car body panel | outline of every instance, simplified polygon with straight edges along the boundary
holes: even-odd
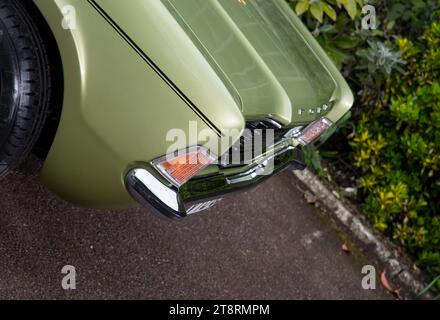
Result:
[[[239,107],[221,80],[187,34],[182,29],[164,5],[159,1],[131,0],[121,5],[121,1],[115,0],[96,0],[95,3],[106,13],[111,17],[113,23],[122,29],[128,36],[176,85],[200,110],[206,117],[212,121],[217,128],[225,130],[235,128],[242,119]]]
[[[298,111],[302,108],[318,108],[329,102],[337,85],[332,76],[297,30],[297,17],[286,14],[290,11],[283,6],[285,0],[277,1],[255,0],[244,2],[233,0],[162,0],[174,8],[175,15],[180,16],[187,28],[196,36],[233,84],[240,96],[245,117],[254,118],[271,115],[287,125],[293,123],[309,122],[318,119],[322,114],[310,114],[306,112],[300,115]]]
[[[217,148],[218,134],[207,125],[173,90],[112,28],[87,1],[67,0],[48,1],[44,0],[35,0],[36,3],[47,20],[53,31],[61,53],[65,77],[64,102],[60,124],[54,143],[45,162],[41,175],[42,181],[53,191],[71,202],[90,207],[124,207],[136,204],[124,189],[124,174],[132,163],[151,160],[163,155],[175,141],[165,141],[170,128],[178,128],[188,133],[190,120],[196,124],[197,134],[208,136],[199,141],[193,141],[195,145],[208,143],[213,149]],[[241,113],[235,112],[222,123],[220,115],[217,119],[217,126],[227,128],[231,126],[238,129],[236,139],[240,134],[244,124]],[[76,27],[72,30],[66,30],[61,27],[63,16],[62,11],[71,5],[76,11]],[[222,91],[228,93],[221,82],[217,82],[211,96],[218,92],[218,100],[222,99]],[[225,104],[235,103],[229,94],[223,94]],[[231,110],[237,110],[236,106]]]
[[[276,119],[285,125],[308,123],[317,119],[325,114],[320,108],[325,104],[336,100],[340,84],[337,78],[321,60],[323,52],[310,47],[309,42],[314,40],[309,32],[302,34],[299,29],[301,22],[289,9],[284,7],[284,0],[267,1],[263,0],[248,1],[246,6],[236,0],[168,0],[156,1],[132,0],[121,7],[120,0],[97,0],[97,2],[127,34],[163,68],[164,72],[176,82],[177,86],[198,100],[196,96],[209,91],[201,88],[210,88],[205,80],[198,81],[205,70],[197,68],[201,61],[208,61],[221,79],[237,103],[246,119],[258,119],[269,117]],[[212,119],[219,117],[219,112],[231,112],[229,106],[201,105],[202,112]],[[186,50],[194,48],[205,57],[192,60],[186,59]],[[177,46],[183,39],[188,40],[183,31],[191,38],[195,46],[183,47]],[[166,18],[157,19],[162,13]],[[169,45],[175,50],[167,49]]]
[[[191,130],[196,132],[196,139],[185,141],[179,148],[203,144],[222,155],[239,138],[245,127],[245,118],[271,116],[286,125],[308,123],[320,115],[307,111],[302,117],[297,117],[301,108],[301,98],[295,99],[295,93],[299,96],[301,92],[294,89],[291,82],[295,76],[303,88],[310,85],[311,80],[304,70],[287,79],[261,56],[261,52],[251,48],[235,23],[231,27],[237,39],[237,51],[231,50],[230,63],[220,60],[209,48],[202,49],[205,39],[198,34],[189,32],[187,22],[180,20],[170,6],[177,2],[150,0],[34,0],[53,31],[61,54],[65,79],[63,110],[58,131],[41,173],[41,179],[51,190],[72,203],[89,207],[122,208],[136,204],[125,188],[124,177],[133,166],[146,166],[150,161],[167,153],[171,147],[176,148],[175,141],[166,139],[170,129],[179,129],[188,136]],[[335,123],[348,111],[353,102],[353,96],[342,76],[307,30],[293,13],[285,13],[287,20],[309,47],[311,54],[320,60],[319,67],[331,81],[330,89],[313,97],[309,87],[306,91],[313,105],[318,105],[326,99],[333,102],[333,107],[325,116]],[[241,81],[234,80],[232,67],[241,61],[248,53],[253,65],[258,65],[259,73],[246,75]],[[72,7],[75,14],[75,27],[68,29],[62,27],[63,15]],[[245,85],[256,76],[261,76],[261,80],[255,79],[247,94]],[[216,7],[217,13],[223,14],[223,20],[228,19],[225,9]],[[203,174],[218,171],[216,165],[206,168]],[[220,141],[224,131],[230,135],[226,144]],[[258,91],[258,81],[263,81],[268,89]],[[226,5],[226,0],[219,3],[209,0],[211,6]],[[282,0],[276,0],[277,6],[288,9]],[[219,28],[224,27],[224,22],[218,22]],[[286,58],[285,66],[292,62]],[[194,0],[180,0],[189,3]]]

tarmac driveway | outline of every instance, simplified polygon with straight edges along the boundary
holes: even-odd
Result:
[[[361,286],[361,268],[367,262],[341,251],[342,241],[332,227],[315,208],[306,203],[297,188],[298,182],[291,172],[285,172],[248,192],[234,195],[214,209],[181,222],[170,221],[144,209],[109,211],[78,208],[59,199],[43,187],[34,176],[12,175],[0,183],[0,299],[24,299],[99,299],[104,298],[127,299],[131,298],[142,299],[375,299],[390,298],[380,287],[374,291],[363,290]],[[77,289],[72,291],[63,291],[61,268],[66,265],[74,265],[77,273]]]

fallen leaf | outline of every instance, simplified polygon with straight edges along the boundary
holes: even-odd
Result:
[[[401,294],[402,290],[403,289],[397,289],[392,292],[393,296],[395,296],[396,299],[400,300],[404,300]]]
[[[344,243],[341,248],[342,250],[343,251],[348,254],[352,253],[351,252],[347,245],[347,244]]]
[[[386,272],[384,270],[381,275],[381,282],[385,289],[391,293],[392,293],[396,290],[392,288],[386,276]]]

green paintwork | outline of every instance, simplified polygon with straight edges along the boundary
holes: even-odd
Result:
[[[241,5],[235,0],[162,0],[172,8],[175,16],[180,16],[183,25],[189,33],[193,34],[217,63],[230,81],[241,99],[243,113],[246,118],[258,118],[270,114],[286,123],[312,121],[322,116],[305,114],[299,118],[298,113],[300,108],[319,107],[327,103],[335,90],[336,83],[319,59],[310,50],[307,43],[297,31],[292,19],[285,14],[286,10],[278,1],[256,0],[248,1],[247,5]]]
[[[307,114],[299,116],[299,108],[317,107],[329,101],[334,102],[334,107],[326,116],[335,123],[347,112],[353,103],[353,97],[344,79],[297,17],[289,10],[283,0],[275,0],[265,5],[266,0],[249,0],[245,7],[235,0],[97,0],[96,4],[113,20],[108,22],[91,3],[85,0],[34,0],[51,27],[61,52],[65,78],[63,111],[58,132],[40,177],[46,185],[65,199],[82,206],[114,208],[135,205],[125,189],[123,180],[126,173],[136,163],[145,163],[165,154],[174,141],[166,141],[167,132],[174,127],[189,133],[189,121],[197,122],[197,132],[205,134],[196,141],[190,141],[179,147],[190,145],[205,145],[216,150],[220,144],[217,129],[236,129],[230,143],[221,145],[219,155],[227,150],[243,131],[246,119],[270,116],[288,125],[310,122],[320,116]],[[63,9],[71,5],[76,11],[76,29],[68,30],[62,29]],[[202,113],[197,114],[173,88],[171,81]],[[122,36],[115,29],[115,24],[123,30]],[[160,69],[167,79],[160,75],[155,68]],[[146,61],[141,52],[150,60]]]

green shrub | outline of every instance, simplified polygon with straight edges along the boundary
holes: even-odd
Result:
[[[313,146],[307,149],[308,164],[324,177],[324,170],[320,160],[326,154],[337,154],[337,162],[349,166],[345,172],[354,172],[359,181],[360,195],[364,210],[376,228],[388,235],[415,257],[418,266],[434,279],[440,272],[440,180],[439,176],[440,158],[440,22],[440,4],[438,0],[371,0],[365,1],[313,0],[287,0],[345,76],[356,95],[356,103],[352,111],[352,119],[333,137],[328,145],[324,144],[319,150]],[[366,3],[376,6],[378,30],[362,30],[361,25],[361,6]],[[440,291],[440,281],[437,281],[437,290]],[[332,158],[326,158],[328,162],[336,161]],[[352,181],[352,175],[346,181]]]
[[[344,8],[346,12],[350,17],[352,19],[354,19],[358,13],[358,7],[363,5],[364,0],[320,0],[316,1],[304,0],[295,0],[290,2],[294,4],[295,10],[298,15],[302,15],[303,13],[308,12],[313,16],[313,18],[322,23],[324,18],[324,14],[333,21],[337,21],[337,11],[334,9],[335,7],[339,9]]]
[[[354,162],[362,174],[360,184],[365,193],[364,211],[372,220],[376,228],[388,234],[417,258],[417,265],[429,272],[433,277],[440,274],[440,45],[440,23],[433,23],[418,41],[412,41],[402,38],[396,40],[403,57],[407,62],[403,73],[394,73],[386,79],[386,104],[376,112],[364,115],[358,126],[352,145],[354,152]]]

